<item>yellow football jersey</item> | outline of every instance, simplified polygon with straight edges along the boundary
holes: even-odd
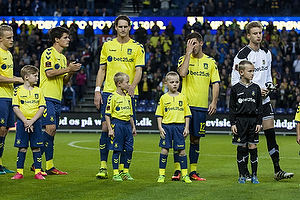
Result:
[[[26,90],[23,85],[15,88],[14,91],[13,97],[12,106],[18,106],[20,110],[27,119],[29,119],[33,118],[40,107],[46,107],[46,104],[42,89],[38,88],[40,87],[35,87],[31,90]]]
[[[130,83],[132,83],[134,79],[136,71],[135,68],[138,67],[143,67],[145,64],[145,54],[143,45],[131,39],[125,44],[120,44],[115,38],[111,41],[105,42],[102,48],[100,59],[100,65],[106,65],[106,75],[104,89],[103,91],[112,93],[117,90],[113,79],[114,75],[118,72],[122,72],[128,74],[130,78]],[[135,94],[138,95],[138,86],[135,89]]]
[[[107,104],[106,108],[105,115],[110,115],[112,119],[113,118],[114,118],[125,121],[129,121],[131,116],[133,115],[132,105],[131,101],[131,97],[129,95],[123,96],[119,94],[116,92],[115,92],[109,96],[107,100]]]
[[[188,102],[191,107],[195,107],[200,110],[207,111],[208,105],[208,101],[209,87],[210,83],[220,82],[219,72],[215,61],[213,58],[203,54],[203,57],[200,59],[194,58],[191,54],[190,61],[188,70],[188,74],[183,78],[182,83],[182,92],[187,98]],[[185,55],[180,57],[178,63],[178,71],[184,61]]]
[[[158,104],[155,115],[157,117],[162,117],[162,123],[164,124],[179,123],[185,123],[185,117],[192,117],[190,109],[188,105],[186,97],[181,93],[180,93],[175,97],[170,96],[167,92],[166,94],[162,95]]]
[[[12,54],[7,50],[3,50],[1,47],[0,50],[0,75],[10,78],[13,78],[13,59]],[[12,100],[14,87],[13,83],[1,83],[0,88],[0,99],[7,98]]]
[[[40,87],[43,91],[46,99],[50,99],[58,101],[61,101],[62,97],[63,83],[63,79],[66,74],[64,74],[50,78],[49,79],[46,75],[46,71],[51,70],[57,70],[62,69],[67,67],[67,61],[65,56],[57,51],[54,47],[51,47],[46,49],[43,53],[41,57],[40,64]]]
[[[300,106],[298,106],[295,116],[295,122],[300,123]]]

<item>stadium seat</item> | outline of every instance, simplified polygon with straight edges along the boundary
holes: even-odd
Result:
[[[150,106],[146,108],[146,112],[154,112],[155,111],[155,107],[151,106]]]
[[[227,107],[225,112],[228,113],[229,113],[229,107]]]
[[[285,108],[276,108],[275,113],[278,114],[285,114]]]
[[[139,106],[140,107],[149,105],[148,104],[148,100],[140,100],[138,104]]]
[[[142,106],[140,106],[136,108],[136,112],[145,112],[146,111],[146,107]]]
[[[70,107],[68,106],[61,106],[61,112],[70,112]]]
[[[154,100],[150,100],[149,103],[150,106],[155,106],[155,101]]]
[[[295,112],[296,111],[292,108],[287,108],[286,111],[287,114],[294,114]]]

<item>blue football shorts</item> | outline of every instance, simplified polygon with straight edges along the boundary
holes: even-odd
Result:
[[[124,150],[129,151],[133,151],[133,144],[134,142],[132,132],[132,128],[129,121],[125,121],[116,119],[113,119],[111,123],[114,131],[115,133],[115,138],[111,137],[110,143],[110,150],[118,151],[122,151]]]
[[[0,99],[0,126],[9,127],[14,127],[15,125],[15,115],[12,106],[12,101],[10,100],[4,99]]]
[[[48,100],[46,100],[46,107],[42,116],[42,120],[43,126],[48,125],[56,125],[56,129],[58,129],[59,125],[59,120],[61,112],[61,103],[59,102]]]
[[[160,140],[159,147],[169,149],[173,147],[175,149],[173,150],[185,149],[185,139],[183,135],[185,124],[177,124],[174,123],[170,124],[162,124],[162,128],[164,129],[166,133],[165,138],[161,138]]]
[[[206,119],[207,111],[202,111],[191,108],[192,118],[190,120],[190,134],[196,137],[205,137],[206,123]]]

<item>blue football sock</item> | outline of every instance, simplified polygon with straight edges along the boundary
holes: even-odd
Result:
[[[43,135],[45,139],[44,142],[45,140],[47,141],[45,145],[45,153],[46,161],[51,160],[53,159],[54,147],[54,137],[49,135],[48,133],[44,132]]]
[[[132,155],[132,151],[123,151],[124,155],[124,160],[122,164],[124,164],[124,168],[127,169],[129,169],[131,163]]]
[[[181,169],[187,169],[187,156],[186,155],[184,156],[179,156]]]
[[[199,144],[190,144],[189,154],[190,164],[197,164],[199,155]]]
[[[24,161],[25,163],[26,152],[24,152],[18,151],[17,160],[17,169],[24,169]]]
[[[34,165],[36,169],[41,169],[42,158],[41,157],[41,152],[40,151],[38,152],[33,152],[33,155]]]
[[[119,159],[121,152],[119,151],[113,151],[112,160],[113,169],[116,170],[118,170],[119,164]]]
[[[2,157],[4,149],[5,141],[5,137],[0,137],[0,159]]]
[[[107,162],[109,150],[108,147],[108,133],[106,132],[102,132],[99,142],[100,155],[100,159],[101,161],[105,161]]]
[[[168,155],[166,155],[160,154],[159,163],[159,169],[165,169],[166,167]]]

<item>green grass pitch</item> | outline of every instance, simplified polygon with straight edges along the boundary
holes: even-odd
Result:
[[[231,135],[209,135],[201,139],[200,152],[200,157],[198,165],[198,171],[207,181],[188,184],[181,182],[172,182],[171,177],[174,171],[173,156],[170,150],[166,172],[166,183],[157,183],[159,156],[160,149],[158,146],[159,134],[140,134],[135,138],[134,151],[130,172],[135,180],[131,181],[116,182],[112,181],[111,153],[108,164],[109,168],[109,180],[96,179],[95,176],[99,169],[99,154],[98,145],[100,134],[58,133],[55,138],[54,164],[59,169],[70,173],[65,176],[47,176],[45,180],[34,180],[34,173],[29,170],[32,160],[32,152],[28,151],[25,163],[24,180],[11,180],[12,174],[0,175],[0,195],[2,200],[31,199],[52,199],[127,199],[207,199],[298,199],[300,179],[299,170],[300,166],[299,147],[295,140],[295,136],[277,136],[277,140],[280,147],[281,159],[281,167],[286,171],[295,173],[294,178],[279,181],[275,181],[273,177],[273,167],[266,148],[266,142],[264,136],[260,136],[260,143],[258,147],[259,160],[258,177],[260,184],[255,185],[248,182],[244,185],[237,183],[238,176],[236,160],[236,146],[231,144]],[[6,140],[3,162],[8,168],[16,170],[16,162],[17,148],[13,147],[15,133],[9,133]],[[187,148],[189,142],[187,138]]]

